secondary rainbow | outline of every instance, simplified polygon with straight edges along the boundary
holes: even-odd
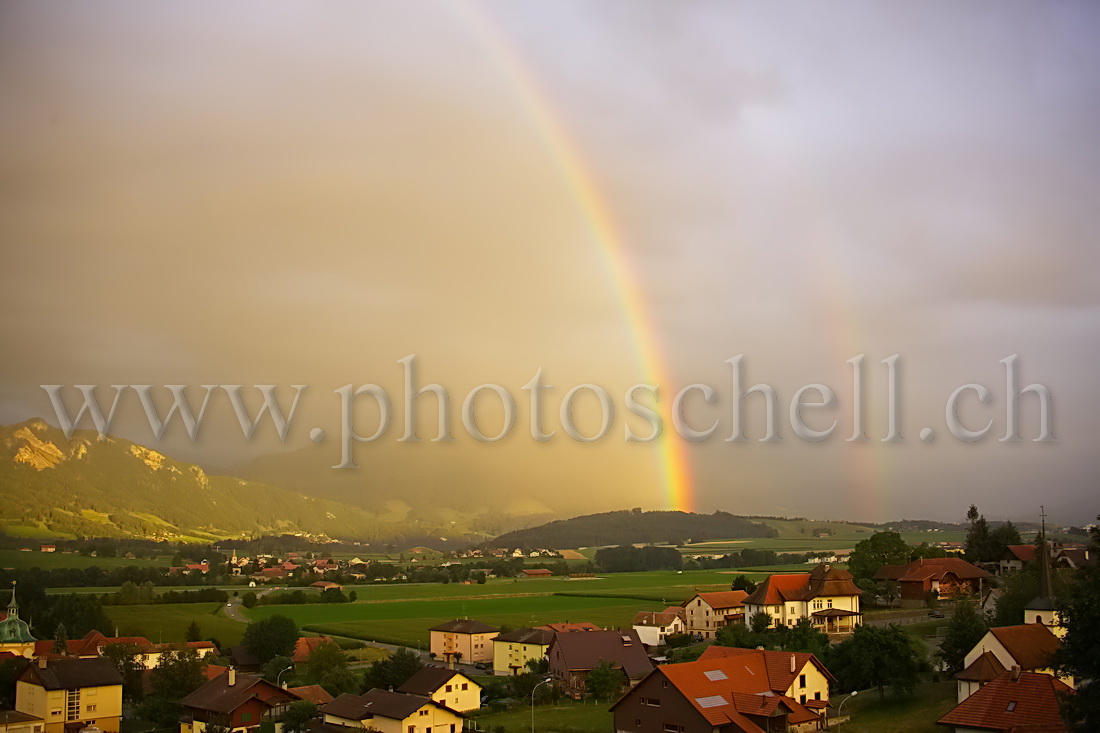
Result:
[[[485,14],[472,3],[456,0],[452,4],[457,14],[475,36],[483,49],[508,81],[548,148],[591,231],[592,236],[602,253],[634,340],[638,358],[647,378],[666,392],[657,407],[665,426],[665,431],[657,441],[659,473],[666,500],[670,508],[683,511],[694,511],[694,499],[690,468],[683,444],[671,429],[671,401],[666,393],[672,386],[660,357],[660,352],[623,238],[616,228],[612,213],[601,195],[578,150],[553,112],[538,84],[506,38]]]

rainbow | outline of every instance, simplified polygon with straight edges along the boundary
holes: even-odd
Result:
[[[634,340],[638,359],[647,379],[654,385],[671,385],[646,309],[623,238],[617,229],[610,209],[594,182],[579,151],[569,138],[562,123],[557,119],[547,101],[547,97],[508,40],[484,13],[472,3],[454,0],[452,6],[492,61],[505,77],[548,148],[591,231],[592,237],[602,253]],[[671,400],[665,399],[656,406],[666,429],[657,440],[659,473],[667,505],[674,510],[694,511],[694,499],[690,467],[683,442],[676,439],[671,428]]]

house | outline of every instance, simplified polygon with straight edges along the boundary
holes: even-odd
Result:
[[[1087,547],[1081,547],[1064,547],[1057,550],[1053,556],[1053,567],[1060,568],[1078,569],[1083,567],[1092,566],[1096,564],[1098,560],[1096,553]]]
[[[679,609],[680,613],[674,612],[638,612],[635,616],[633,622],[633,629],[645,645],[650,648],[663,646],[668,635],[685,634],[684,619],[682,613],[683,609]]]
[[[297,687],[287,687],[287,691],[294,695],[301,700],[311,702],[318,706],[326,704],[330,702],[335,698],[319,685],[306,685]]]
[[[259,574],[261,579],[268,580],[287,578],[287,572],[281,567],[263,568]]]
[[[213,642],[207,641],[152,644],[146,637],[107,637],[97,630],[90,630],[82,639],[66,640],[65,656],[77,658],[93,658],[103,656],[107,647],[116,644],[128,644],[134,646],[140,655],[140,660],[147,670],[157,666],[162,655],[170,651],[185,649],[192,649],[201,658],[217,654],[218,650]],[[56,641],[37,641],[34,645],[33,657],[38,658],[57,658],[61,656],[53,652]]]
[[[547,651],[550,673],[566,693],[574,697],[579,697],[587,691],[587,674],[606,660],[622,671],[630,684],[634,684],[652,670],[653,666],[637,633],[632,630],[628,632],[610,631],[592,631],[584,633],[556,633]]]
[[[771,617],[773,627],[796,625],[801,618],[808,618],[815,627],[827,633],[848,633],[861,623],[860,598],[862,592],[855,584],[850,572],[822,563],[808,573],[802,573],[770,576],[744,599],[745,620],[749,623],[755,614],[764,613]]]
[[[552,576],[552,572],[548,569],[534,568],[536,569],[525,569],[521,570],[522,577],[533,578],[539,577],[544,578]]]
[[[94,726],[107,733],[115,733],[119,730],[122,711],[122,678],[110,660],[98,657],[85,659],[41,659],[27,665],[17,678],[15,708],[18,712],[38,717],[43,721],[42,733],[59,733]]]
[[[983,676],[987,678],[997,668],[985,654],[991,655],[997,661],[1002,671],[1017,667],[1027,672],[1055,674],[1051,661],[1054,654],[1061,646],[1061,640],[1045,624],[1023,624],[1014,626],[990,628],[964,659],[964,670],[959,678],[959,697],[960,701],[984,684]],[[1071,687],[1075,686],[1072,677],[1062,677],[1062,681]]]
[[[337,583],[328,581],[318,581],[310,584],[310,587],[318,589],[322,591],[335,589],[336,590],[343,591],[343,586]]]
[[[56,545],[52,544],[40,544],[40,552],[47,553],[52,553],[56,552]]]
[[[744,591],[732,590],[706,593],[698,593],[684,604],[684,628],[687,633],[698,635],[707,640],[713,640],[717,629],[730,623],[744,621],[744,601],[749,594]]]
[[[500,632],[497,628],[474,620],[464,619],[456,619],[430,628],[430,652],[446,661],[465,661],[469,663],[491,663],[493,658],[492,639]]]
[[[992,617],[996,612],[997,605],[1003,594],[1003,590],[998,588],[992,588],[985,592],[980,608],[981,612],[988,617]]]
[[[315,650],[322,645],[330,643],[335,644],[334,640],[330,637],[324,635],[312,637],[299,637],[296,642],[292,657],[293,663],[297,664],[306,661]]]
[[[514,675],[526,672],[528,661],[544,659],[555,632],[540,628],[522,628],[500,634],[493,639],[493,669],[495,675]]]
[[[0,733],[42,733],[43,727],[43,720],[36,716],[9,709],[0,709]]]
[[[360,732],[364,729],[386,733],[454,733],[463,730],[462,714],[430,699],[415,695],[373,689],[360,696],[343,694],[319,709],[323,717],[323,726],[325,733],[340,733],[349,729]]]
[[[775,652],[773,657],[763,650],[727,649],[712,656],[705,655],[695,662],[665,665],[656,668],[612,706],[615,731],[634,733],[713,733],[763,733],[767,731],[820,731],[825,721],[823,713],[828,706],[828,685],[833,676],[811,655]]]
[[[534,628],[549,630],[558,633],[583,632],[596,631],[603,631],[602,628],[590,622],[565,622],[563,623],[551,623],[536,627]]]
[[[428,665],[422,668],[396,690],[396,692],[428,698],[452,710],[462,713],[466,713],[481,708],[481,686],[460,672],[437,666]]]
[[[958,733],[969,733],[979,731],[996,731],[1004,733],[1027,731],[1046,733],[1056,733],[1068,731],[1059,714],[1059,695],[1072,694],[1072,689],[1057,679],[1048,675],[1014,669],[1002,673],[968,697],[946,715],[938,720],[937,724],[953,728]]]
[[[940,600],[961,598],[982,593],[982,580],[992,577],[990,573],[958,557],[943,558],[922,558],[905,565],[884,565],[878,568],[874,576],[875,581],[895,581],[899,583],[902,605],[912,607],[925,604],[930,593],[935,593]]]
[[[705,661],[735,657],[741,660],[746,673],[756,675],[762,666],[767,677],[769,688],[773,693],[787,695],[823,715],[830,702],[829,684],[837,681],[824,665],[815,655],[808,653],[709,646],[698,659]]]
[[[1034,544],[1029,545],[1023,544],[1018,545],[1008,545],[998,561],[998,574],[1005,574],[1021,570],[1025,565],[1034,561],[1036,553],[1036,548]]]
[[[240,674],[232,667],[208,681],[179,701],[185,712],[180,721],[180,733],[203,733],[208,724],[228,728],[231,733],[247,733],[260,730],[263,723],[273,723],[280,720],[287,707],[300,699],[296,695],[257,676]]]

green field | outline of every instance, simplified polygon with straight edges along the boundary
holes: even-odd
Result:
[[[246,626],[225,616],[220,603],[195,603],[191,604],[170,604],[115,606],[105,606],[104,609],[110,619],[117,627],[119,634],[125,636],[144,636],[154,643],[184,641],[187,627],[193,620],[198,622],[204,638],[215,637],[222,645],[234,645],[239,643]],[[115,629],[102,629],[103,634],[114,635]]]
[[[148,567],[169,567],[171,558],[167,555],[154,559],[127,559],[120,557],[89,557],[73,553],[64,553],[60,552],[46,553],[35,551],[26,552],[17,550],[0,550],[0,567],[22,569],[37,567],[44,570],[66,568],[74,568],[81,569],[89,567],[112,568],[129,566]]]
[[[912,696],[895,696],[888,690],[884,701],[880,701],[876,690],[863,691],[854,699],[845,703],[843,713],[851,716],[851,720],[843,724],[843,730],[852,733],[876,733],[884,730],[893,733],[943,733],[946,729],[935,722],[957,705],[957,685],[953,679],[935,683],[924,682]],[[835,695],[830,699],[833,704],[838,706],[845,696]]]
[[[685,555],[710,554],[724,554],[747,549],[770,550],[780,553],[803,553],[853,549],[858,542],[868,538],[876,531],[872,528],[859,528],[854,526],[811,521],[804,523],[808,533],[803,534],[795,527],[797,523],[762,520],[766,524],[776,527],[780,534],[773,538],[753,538],[741,540],[724,540],[693,543],[679,548]],[[901,537],[909,544],[947,542],[962,542],[965,538],[964,532],[902,532]],[[830,526],[835,534],[823,537],[816,537],[811,534],[812,527]]]
[[[605,733],[613,729],[613,716],[606,701],[585,701],[581,702],[564,702],[552,705],[539,705],[535,707],[535,723],[537,731],[554,731],[567,730],[579,733]],[[502,727],[507,733],[529,731],[531,726],[531,710],[529,706],[522,705],[505,712],[478,715],[475,719],[479,730],[495,730]]]
[[[263,606],[252,609],[249,614],[252,619],[260,619],[279,614],[291,617],[302,627],[310,631],[362,639],[384,641],[412,646],[426,646],[429,637],[428,628],[445,621],[463,617],[473,618],[490,624],[523,627],[563,621],[590,621],[600,626],[629,628],[636,613],[643,610],[660,610],[663,606],[659,602],[613,598],[542,595],[538,596],[504,596],[492,598],[399,601],[376,603],[326,604],[287,606]]]

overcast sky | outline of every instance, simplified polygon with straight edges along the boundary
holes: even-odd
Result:
[[[527,435],[524,385],[540,366],[548,383],[546,427],[555,428],[560,397],[574,384],[597,383],[608,389],[619,407],[607,442],[623,443],[624,390],[656,377],[639,359],[637,329],[624,308],[612,269],[547,130],[567,140],[622,236],[621,262],[642,304],[644,330],[665,363],[662,403],[691,382],[716,388],[715,407],[694,396],[688,417],[699,427],[721,420],[715,439],[686,448],[696,509],[874,520],[913,517],[960,520],[972,501],[991,518],[1035,519],[1041,502],[1058,521],[1086,522],[1100,512],[1097,399],[1100,347],[1100,144],[1100,7],[1091,2],[552,2],[523,3],[4,3],[0,8],[0,423],[54,416],[41,384],[309,384],[300,419],[283,447],[267,428],[248,446],[226,406],[212,406],[204,436],[192,446],[177,424],[160,447],[175,457],[226,466],[261,452],[306,446],[310,426],[339,427],[335,388],[377,381],[400,401],[401,357],[416,353],[423,378],[449,387],[455,412],[472,386],[498,382],[516,395],[521,414],[514,435],[484,451],[485,459],[516,464],[543,447]],[[667,506],[655,444],[593,451],[590,446],[556,446],[563,459],[591,466],[595,485],[568,486],[541,501],[553,507]],[[744,353],[745,386],[765,381],[779,392],[781,443],[729,443],[730,358]],[[1001,358],[1019,354],[1020,385],[1043,383],[1053,395],[1055,443],[1004,443],[1006,388]],[[823,443],[805,444],[791,431],[786,406],[797,388],[821,382],[837,391],[838,407],[806,418],[818,428],[838,419],[837,433]],[[962,445],[945,428],[945,402],[953,389],[973,381],[989,387],[993,402],[962,410],[970,427],[995,426],[985,440]],[[902,443],[885,443],[885,358],[900,353]],[[852,397],[847,359],[865,353],[867,443],[849,443]],[[134,395],[120,403],[119,434],[153,445]],[[1037,399],[1021,398],[1022,435],[1038,435]],[[760,402],[745,407],[749,436],[765,434]],[[457,442],[473,443],[456,420]]]

